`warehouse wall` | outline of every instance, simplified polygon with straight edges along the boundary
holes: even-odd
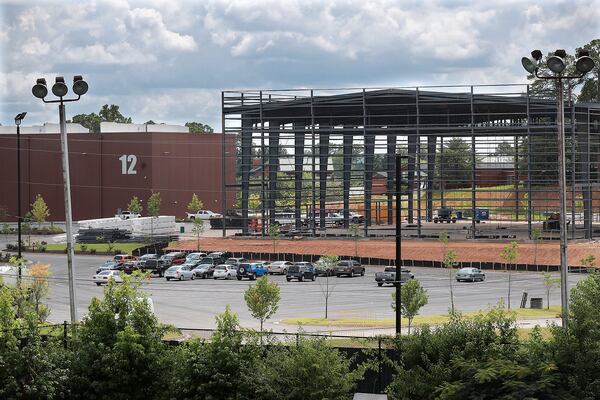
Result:
[[[207,208],[218,212],[221,208],[221,174],[222,134],[158,133],[115,133],[87,134],[69,134],[69,146],[73,209],[73,218],[77,220],[113,216],[119,208],[125,209],[130,199],[135,195],[141,198],[143,207],[152,190],[160,192],[163,199],[161,214],[183,217],[192,193],[196,192]],[[56,134],[36,134],[32,135],[21,135],[21,188],[23,213],[27,212],[38,193],[42,195],[50,208],[50,221],[64,221],[62,174],[60,152],[60,136]],[[0,207],[6,208],[12,221],[16,220],[16,189],[17,185],[16,168],[16,135],[0,135]],[[235,181],[235,158],[228,157],[227,173],[229,182]],[[226,151],[235,155],[235,138],[227,138]],[[228,193],[227,205],[231,206],[234,201],[234,193]]]

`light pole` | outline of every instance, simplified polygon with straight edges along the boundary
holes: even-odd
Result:
[[[531,52],[532,59],[524,56],[521,61],[525,70],[539,79],[556,81],[557,97],[557,118],[556,118],[558,134],[558,168],[560,215],[559,223],[560,235],[561,295],[562,317],[562,327],[567,329],[568,319],[568,271],[567,248],[566,205],[566,172],[565,149],[564,116],[563,85],[563,80],[578,79],[582,77],[593,69],[595,65],[586,50],[579,50],[574,66],[579,75],[564,75],[566,65],[565,61],[566,55],[565,50],[559,49],[546,59],[546,63],[542,62],[543,54],[539,49]],[[540,68],[545,66],[551,73],[540,74]]]
[[[396,153],[395,162],[396,196],[395,209],[396,228],[395,237],[395,243],[396,247],[395,252],[396,261],[395,292],[396,296],[395,307],[395,319],[396,335],[401,335],[401,155]]]
[[[18,225],[17,229],[18,233],[18,239],[17,243],[18,251],[18,258],[21,260],[22,256],[21,241],[22,243],[21,234],[22,234],[21,227],[22,220],[21,199],[21,183],[20,142],[20,126],[22,121],[26,115],[26,111],[15,115],[15,120],[17,140],[17,211]],[[18,281],[20,285],[22,274],[22,267],[19,261],[18,272]]]
[[[61,138],[62,163],[63,175],[66,228],[67,246],[67,261],[69,285],[70,308],[71,322],[74,328],[77,321],[77,316],[75,303],[75,290],[73,268],[74,248],[73,248],[71,200],[70,182],[68,152],[68,146],[66,130],[65,103],[77,101],[88,91],[88,84],[83,80],[82,76],[75,76],[73,79],[73,91],[77,96],[77,98],[69,99],[62,99],[69,92],[63,77],[56,77],[55,83],[52,87],[52,93],[60,99],[48,101],[44,99],[48,93],[45,78],[38,79],[32,89],[33,96],[41,99],[45,103],[59,103],[59,118]]]

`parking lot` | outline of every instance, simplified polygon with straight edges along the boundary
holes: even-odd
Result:
[[[214,316],[223,311],[228,304],[239,316],[242,326],[257,328],[258,324],[250,315],[244,302],[243,293],[253,283],[249,281],[201,279],[185,281],[167,281],[163,278],[153,277],[143,286],[153,300],[155,312],[160,321],[184,328],[214,328]],[[364,277],[330,277],[329,318],[381,319],[394,317],[391,305],[393,286],[378,287],[374,280],[374,272],[381,271],[381,267],[368,267]],[[281,286],[281,299],[278,310],[273,319],[266,324],[266,328],[280,331],[284,329],[295,330],[295,326],[284,325],[279,322],[285,318],[323,317],[325,309],[324,295],[326,278],[318,277],[315,282],[286,282],[285,276],[274,275],[269,278]],[[469,283],[454,283],[455,303],[457,309],[464,312],[485,309],[506,297],[508,285],[508,273],[487,271],[485,282]],[[61,254],[27,254],[31,261],[51,264],[51,286],[48,301],[51,311],[50,320],[58,322],[69,319],[69,305],[66,256]],[[97,268],[108,256],[75,256],[76,301],[80,319],[85,313],[92,297],[102,297],[104,288],[96,286],[91,279]],[[445,314],[449,308],[448,270],[425,268],[413,268],[412,271],[428,291],[429,303],[422,310],[422,314]],[[532,297],[545,297],[541,273],[514,272],[512,278],[512,291],[511,302],[513,307],[518,307],[524,290]],[[554,289],[551,296],[551,304],[559,305],[559,289]],[[569,274],[571,287],[584,275]]]

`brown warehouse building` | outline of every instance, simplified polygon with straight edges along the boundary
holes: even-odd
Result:
[[[152,191],[160,192],[162,198],[161,215],[174,215],[179,218],[184,218],[192,194],[196,193],[203,202],[206,209],[221,213],[223,135],[214,133],[199,134],[154,132],[112,133],[68,133],[73,213],[73,220],[91,219],[114,216],[119,209],[126,209],[131,198],[136,195],[141,199],[144,210],[146,202]],[[49,221],[65,221],[61,155],[60,134],[21,134],[21,193],[23,214],[29,210],[37,194],[42,195],[50,210]],[[16,221],[17,209],[17,139],[15,134],[1,134],[0,139],[0,208],[4,208],[9,215],[8,220]],[[228,182],[235,181],[235,157],[226,157],[227,162],[226,171]],[[235,155],[235,138],[228,139],[226,135],[225,151]],[[233,208],[235,200],[235,193],[227,192],[226,208]]]

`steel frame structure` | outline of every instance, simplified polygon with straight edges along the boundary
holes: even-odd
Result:
[[[403,158],[401,211],[404,236],[435,237],[441,226],[433,224],[437,207],[448,206],[464,215],[464,221],[454,226],[462,228],[468,238],[508,238],[520,233],[530,239],[533,231],[550,213],[558,211],[556,134],[556,100],[532,96],[529,85],[484,85],[474,86],[392,88],[253,90],[222,92],[222,135],[237,135],[237,154],[224,154],[223,170],[226,157],[236,157],[236,181],[223,183],[223,199],[228,191],[235,191],[244,234],[250,233],[249,221],[259,215],[261,235],[267,234],[267,226],[275,222],[280,212],[293,212],[295,229],[306,228],[312,235],[336,229],[328,226],[327,213],[332,210],[341,211],[343,228],[349,228],[353,211],[364,214],[363,235],[394,235],[395,153]],[[571,239],[596,237],[594,223],[600,219],[600,103],[573,103],[569,100],[565,107],[569,231]],[[489,210],[490,221],[478,224],[481,208]],[[542,235],[553,239],[551,230]]]

